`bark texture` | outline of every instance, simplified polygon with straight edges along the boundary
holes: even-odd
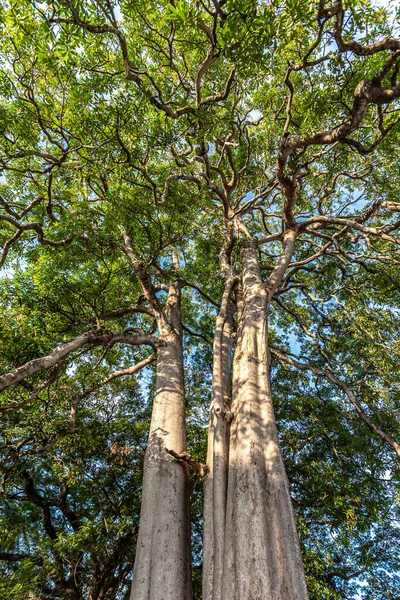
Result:
[[[234,418],[231,424],[229,458],[222,600],[306,600],[308,596],[303,569],[299,543],[286,473],[280,450],[271,396],[267,351],[267,328],[268,294],[262,282],[255,247],[250,243],[242,248],[243,290],[243,312],[239,329],[234,368],[234,395],[232,401],[232,411]]]
[[[156,384],[149,440],[145,458],[140,525],[137,547],[131,596],[131,600],[190,600],[192,596],[191,586],[190,535],[190,523],[188,499],[188,466],[171,455],[165,450],[169,449],[179,454],[186,452],[185,409],[180,301],[180,290],[178,284],[172,284],[170,288],[165,314],[159,320],[160,336],[164,343],[159,349],[157,361]]]
[[[307,600],[308,596],[288,481],[280,449],[272,402],[269,374],[267,318],[270,299],[292,255],[295,236],[288,232],[282,256],[267,285],[262,282],[256,248],[251,239],[245,239],[241,246],[242,279],[237,292],[238,326],[232,378],[232,402],[229,404],[230,371],[232,340],[231,326],[223,309],[223,301],[217,321],[214,349],[214,366],[208,449],[208,472],[205,483],[204,559],[203,564],[203,600]],[[222,407],[223,419],[218,411]]]
[[[224,554],[224,541],[226,506],[230,418],[231,370],[233,315],[228,291],[223,301],[220,313],[217,318],[214,344],[212,398],[210,409],[210,416],[208,436],[207,471],[204,481],[203,574],[203,600],[213,600],[221,597],[222,589],[222,578]]]

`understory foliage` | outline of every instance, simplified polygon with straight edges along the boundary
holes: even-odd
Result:
[[[333,3],[300,1],[262,2],[250,0],[153,2],[147,1],[0,0],[0,415],[0,598],[14,599],[128,600],[139,528],[143,467],[150,422],[160,333],[146,289],[150,287],[159,305],[165,308],[169,283],[176,279],[181,285],[188,452],[199,463],[206,462],[215,323],[228,275],[220,256],[228,255],[235,285],[230,292],[235,332],[239,322],[239,283],[242,265],[240,223],[257,251],[262,277],[271,293],[268,327],[273,404],[296,517],[309,593],[312,600],[393,600],[400,597],[400,372],[399,150],[400,46],[396,4],[364,0]],[[190,477],[193,596],[200,600],[202,571],[202,476],[194,469]],[[273,278],[285,254],[288,230],[296,233],[294,250],[275,285]],[[61,349],[72,340],[79,340],[68,352]]]

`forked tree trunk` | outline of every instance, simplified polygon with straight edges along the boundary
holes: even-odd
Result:
[[[268,292],[262,282],[256,249],[250,241],[242,246],[242,291],[238,314],[238,329],[233,367],[232,400],[231,411],[234,418],[229,427],[229,448],[225,448],[226,462],[226,495],[211,496],[209,488],[216,485],[216,480],[206,482],[205,497],[206,515],[215,510],[219,515],[221,506],[215,506],[221,501],[225,511],[223,519],[224,534],[221,540],[219,527],[217,541],[215,528],[211,530],[209,518],[205,520],[205,547],[203,600],[306,600],[308,596],[288,482],[280,449],[271,396],[268,361],[267,336]],[[218,426],[212,413],[209,438],[215,437]],[[223,559],[222,566],[219,559],[222,547]],[[218,390],[213,390],[214,398]]]
[[[232,411],[234,418],[231,424],[230,438],[225,539],[225,553],[222,600],[306,600],[308,596],[303,569],[298,537],[287,477],[280,449],[272,402],[268,367],[267,330],[268,295],[261,279],[256,249],[250,244],[242,248],[243,290],[243,308],[234,363],[234,396],[232,400]]]
[[[179,454],[186,451],[185,408],[181,319],[180,308],[180,291],[178,283],[171,285],[164,318],[159,320],[160,336],[164,342],[158,352],[155,391],[149,440],[145,458],[140,523],[131,595],[131,600],[188,600],[192,599],[191,584],[190,535],[190,523],[188,499],[188,469],[186,464],[173,458],[166,450],[172,450]]]

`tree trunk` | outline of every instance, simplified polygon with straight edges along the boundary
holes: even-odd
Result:
[[[229,411],[231,388],[231,367],[233,315],[233,308],[229,300],[230,285],[227,281],[228,294],[224,294],[221,310],[217,318],[214,343],[212,395],[208,436],[207,471],[204,481],[203,570],[203,600],[213,600],[221,597],[222,576],[224,553],[224,541],[226,506],[226,497],[230,422]]]
[[[229,388],[232,337],[229,323],[222,308],[217,320],[214,348],[214,370],[208,446],[208,473],[205,484],[204,556],[203,567],[203,600],[307,600],[308,597],[289,486],[280,449],[271,396],[268,357],[267,319],[269,304],[268,288],[262,282],[256,248],[248,238],[241,244],[242,282],[238,291],[238,327],[232,377],[232,401],[229,412],[226,402]],[[280,263],[289,263],[292,250],[291,243],[285,251],[288,256],[279,262],[279,272],[274,272],[274,279],[279,278],[284,268]],[[223,400],[223,418],[215,411],[221,404]]]
[[[288,482],[280,449],[271,396],[268,362],[267,333],[268,293],[261,279],[256,249],[250,241],[241,250],[243,276],[243,311],[240,319],[236,352],[234,362],[232,411],[234,418],[231,424],[230,437],[225,534],[225,556],[223,572],[222,600],[306,600],[308,596]]]
[[[180,288],[178,283],[171,284],[164,318],[159,319],[160,336],[164,343],[159,349],[157,361],[155,392],[148,446],[146,452],[144,470],[141,513],[131,596],[131,600],[190,600],[192,596],[191,588],[190,523],[188,497],[188,469],[186,464],[173,458],[166,450],[182,453],[186,450],[185,407],[182,344],[182,330],[180,308]]]

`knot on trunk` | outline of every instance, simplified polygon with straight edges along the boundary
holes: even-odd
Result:
[[[234,414],[231,412],[230,407],[230,399],[227,395],[224,398],[224,403],[222,407],[218,405],[215,409],[215,413],[218,417],[223,419],[228,423],[230,423],[234,418]]]

